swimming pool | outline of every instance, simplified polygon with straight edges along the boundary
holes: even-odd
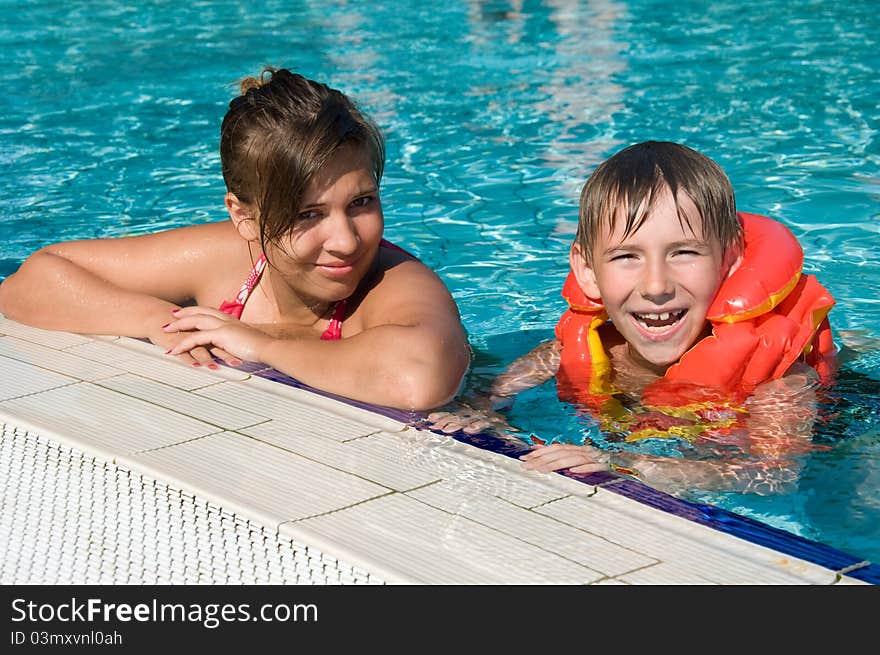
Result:
[[[0,61],[3,65],[0,116],[0,173],[7,182],[0,191],[0,276],[11,274],[29,251],[56,240],[142,233],[187,223],[223,219],[217,134],[233,81],[268,64],[286,64],[354,95],[387,132],[388,162],[383,187],[388,237],[417,253],[443,277],[456,297],[477,355],[471,386],[549,336],[564,305],[558,291],[566,273],[566,253],[575,225],[577,196],[584,179],[598,162],[625,144],[650,138],[680,140],[713,157],[729,172],[742,210],[771,214],[789,225],[806,248],[806,271],[817,274],[839,301],[831,316],[835,329],[865,329],[875,336],[880,310],[880,244],[877,239],[878,153],[878,32],[880,20],[871,2],[747,3],[561,2],[460,2],[424,9],[420,2],[377,3],[271,2],[246,12],[235,3],[145,4],[25,2],[0,4]],[[817,440],[831,448],[809,455],[798,494],[782,496],[705,495],[699,498],[868,559],[880,562],[880,410],[880,358],[874,353],[849,365],[817,431]],[[514,423],[547,439],[584,431],[546,385],[517,401],[511,416]]]

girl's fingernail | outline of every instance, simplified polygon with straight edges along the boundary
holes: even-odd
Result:
[[[219,368],[217,364],[209,364],[206,366],[210,369],[217,369]]]
[[[165,351],[165,354],[170,354],[172,351],[172,349],[169,349]]]
[[[163,328],[161,329],[167,328],[170,324],[171,323],[167,323],[160,327]]]
[[[191,366],[198,367],[202,365],[198,362],[193,362]]]
[[[176,308],[171,311],[172,314],[176,314],[177,312],[181,311],[181,308]]]

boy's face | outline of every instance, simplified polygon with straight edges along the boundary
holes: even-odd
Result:
[[[581,287],[588,296],[601,299],[613,324],[628,343],[628,352],[634,362],[659,374],[678,360],[704,334],[708,309],[722,281],[732,269],[734,256],[723,257],[720,240],[703,235],[700,216],[694,204],[686,194],[679,192],[679,203],[695,232],[680,221],[671,192],[667,187],[658,199],[641,228],[623,239],[624,220],[620,218],[611,234],[606,228],[597,236],[590,266],[575,243],[570,258],[573,271]]]

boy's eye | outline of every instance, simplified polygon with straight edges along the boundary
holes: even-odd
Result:
[[[610,261],[622,261],[635,259],[635,255],[631,253],[623,253],[612,256]]]

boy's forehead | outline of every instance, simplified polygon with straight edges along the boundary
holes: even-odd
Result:
[[[652,234],[673,234],[679,238],[707,242],[718,240],[714,235],[705,233],[703,217],[696,205],[686,192],[679,190],[677,194],[678,205],[673,199],[670,189],[665,185],[659,194],[643,199],[633,219],[630,219],[630,208],[626,199],[621,199],[612,212],[608,212],[598,227],[596,244],[607,246],[633,237],[647,227]]]

